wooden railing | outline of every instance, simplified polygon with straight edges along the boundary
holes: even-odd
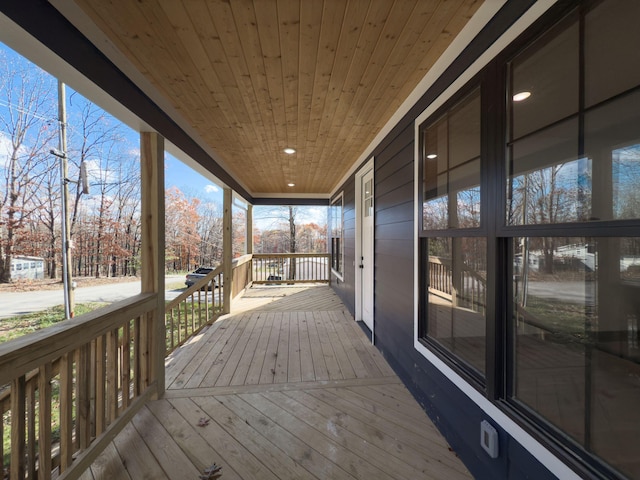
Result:
[[[230,308],[225,308],[224,283],[224,269],[221,265],[188,288],[177,297],[166,304],[165,309],[166,344],[166,355],[172,352],[204,327],[212,323]],[[251,254],[232,260],[231,300],[241,294],[247,286],[251,284]]]
[[[11,480],[58,478],[64,480],[78,479],[99,454],[144,404],[158,393],[158,376],[165,373],[154,371],[154,352],[160,351],[156,344],[164,342],[164,351],[167,355],[205,326],[212,323],[231,307],[225,304],[223,269],[221,265],[164,306],[166,339],[156,338],[153,333],[160,331],[154,319],[162,319],[162,312],[157,312],[158,298],[157,294],[141,294],[29,335],[0,345],[0,435],[4,438],[6,432],[11,437],[8,445],[0,443],[0,473]],[[253,283],[329,282],[329,258],[327,254],[267,254],[243,256],[232,262],[231,299]],[[269,275],[282,276],[281,280],[268,279]]]
[[[4,441],[6,431],[10,437],[8,452],[3,442],[0,452],[3,473],[8,463],[9,479],[50,479],[53,472],[61,472],[60,479],[78,478],[82,473],[147,400],[157,393],[157,375],[165,372],[153,372],[152,346],[154,342],[155,313],[158,303],[156,294],[141,294],[18,339],[0,345],[0,385],[4,386],[0,394],[0,410],[3,419],[0,429]]]
[[[330,254],[288,253],[281,254],[253,254],[252,262],[253,283],[260,284],[269,284],[323,282],[330,282]]]
[[[223,278],[223,267],[219,266],[211,272],[188,288],[177,297],[166,304],[165,309],[166,346],[165,354],[167,355],[183,344],[186,340],[205,326],[214,322],[224,311]]]
[[[428,273],[429,289],[431,292],[452,301],[454,290],[454,279],[457,286],[456,297],[457,306],[467,308],[479,313],[484,313],[486,305],[486,280],[478,272],[468,269],[461,269],[458,273],[458,278],[454,278],[454,274],[452,269],[450,260],[444,260],[430,255],[428,263]]]

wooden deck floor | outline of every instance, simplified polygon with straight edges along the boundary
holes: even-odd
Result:
[[[215,463],[222,468],[219,478],[224,480],[243,479],[469,479],[470,474],[362,331],[330,288],[326,286],[253,287],[236,305],[232,314],[219,320],[167,359],[167,391],[165,397],[146,406],[118,436],[85,474],[83,480],[145,479],[198,480],[206,468]]]

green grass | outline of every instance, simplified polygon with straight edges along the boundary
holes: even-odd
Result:
[[[8,341],[51,326],[65,319],[64,306],[60,305],[42,311],[3,319],[0,323],[0,344]],[[95,303],[77,304],[74,311],[76,316],[95,310],[107,304],[105,303],[93,302]]]
[[[545,299],[538,297],[530,296],[527,301],[526,311],[535,317],[535,321],[538,326],[552,333],[554,342],[563,344],[574,343],[582,344],[588,341],[587,325],[589,321],[584,305],[575,303],[565,302],[555,299]]]
[[[165,285],[165,290],[175,290],[186,289],[186,285],[184,280],[179,280],[181,281],[176,281],[166,284]]]

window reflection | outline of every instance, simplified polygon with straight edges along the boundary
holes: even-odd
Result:
[[[427,334],[445,348],[462,359],[484,375],[485,369],[485,355],[486,263],[486,238],[428,238],[428,311]]]
[[[640,315],[640,238],[591,238],[525,237],[513,239],[513,314],[515,334],[515,381],[513,397],[534,410],[586,448],[611,461],[625,463],[637,458],[640,450],[636,441],[630,441],[640,420],[640,353],[638,331]]]
[[[330,212],[331,257],[331,264],[332,270],[336,272],[339,276],[343,274],[343,213],[343,197],[339,196],[331,205]]]
[[[450,228],[471,228],[480,227],[480,93],[478,89],[451,109],[443,116],[422,130],[423,163],[423,230],[440,230]]]

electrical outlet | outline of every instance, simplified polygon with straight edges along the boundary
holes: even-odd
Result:
[[[498,434],[495,428],[487,421],[483,420],[481,423],[480,436],[480,442],[482,447],[488,454],[492,459],[498,458],[499,453],[498,438]]]

